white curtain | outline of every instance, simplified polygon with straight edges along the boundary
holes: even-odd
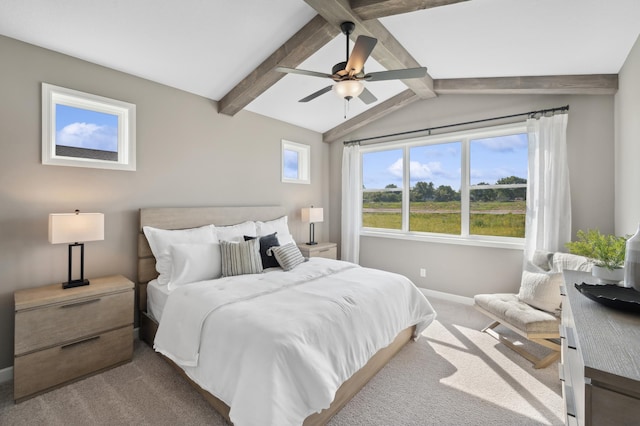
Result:
[[[344,146],[343,150],[342,167],[342,204],[341,259],[348,262],[359,263],[359,232],[361,223],[360,206],[360,201],[359,197],[361,185],[360,166],[360,149],[358,144]]]
[[[566,133],[568,114],[560,114],[550,117],[542,117],[538,119],[529,119],[527,123],[529,146],[529,164],[527,196],[527,206],[525,230],[525,241],[524,262],[531,260],[535,250],[559,251],[564,249],[564,244],[571,240],[571,203],[566,141]]]

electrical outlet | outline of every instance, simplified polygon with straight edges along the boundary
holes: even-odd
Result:
[[[426,277],[426,269],[424,268],[420,268],[420,277]]]

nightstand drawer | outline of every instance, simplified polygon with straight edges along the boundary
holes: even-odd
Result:
[[[319,257],[331,259],[337,259],[337,244],[328,242],[321,242],[314,245],[304,244],[299,244],[298,246],[303,256],[308,258],[315,257]]]
[[[120,293],[84,298],[34,309],[18,311],[15,318],[15,356],[20,355],[44,348],[58,345],[102,332],[106,330],[133,324],[134,300],[131,290]]]
[[[336,259],[337,255],[337,251],[336,247],[331,247],[333,248],[327,248],[316,250],[311,251],[310,254],[313,257],[319,257],[332,259]]]
[[[15,357],[14,366],[14,399],[18,400],[27,396],[32,396],[36,393],[47,390],[61,384],[130,360],[133,352],[133,333],[131,325],[122,328],[60,346],[22,356]]]

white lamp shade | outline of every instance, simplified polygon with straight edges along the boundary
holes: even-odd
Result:
[[[310,208],[304,208],[301,210],[302,222],[316,223],[323,222],[323,208],[316,208],[312,207]]]
[[[364,88],[364,84],[360,81],[356,80],[345,80],[339,82],[333,86],[333,90],[339,97],[344,98],[351,98],[359,96],[363,92]]]
[[[104,214],[100,213],[64,213],[60,214],[49,214],[49,242],[53,244],[82,242],[104,240]]]

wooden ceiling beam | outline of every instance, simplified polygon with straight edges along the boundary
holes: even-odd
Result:
[[[390,98],[337,126],[323,134],[323,141],[327,143],[336,142],[348,134],[372,122],[403,107],[420,99],[412,90],[408,89]]]
[[[371,56],[388,70],[419,67],[421,66],[385,27],[376,19],[364,21],[352,10],[348,0],[304,0],[328,22],[340,29],[340,24],[346,21],[351,21],[355,23],[355,29],[351,36],[354,41],[360,34],[376,38],[378,42]],[[428,74],[424,78],[403,80],[403,83],[422,99],[428,99],[436,96],[433,86],[433,79]]]
[[[511,77],[444,79],[434,80],[434,88],[439,95],[448,94],[540,94],[549,95],[570,94],[599,95],[616,94],[618,87],[618,76],[614,74],[600,74],[596,75],[570,75]]]
[[[327,22],[322,16],[317,15],[273,53],[229,92],[218,102],[218,112],[224,114],[233,116],[285,76],[286,74],[273,70],[278,66],[295,68],[338,35],[342,31],[332,23]]]
[[[420,10],[452,4],[469,0],[351,0],[350,3],[352,9],[363,21],[381,18],[387,16],[412,12]]]

